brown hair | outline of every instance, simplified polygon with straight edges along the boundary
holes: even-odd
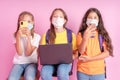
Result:
[[[49,44],[54,44],[56,36],[55,29],[54,30],[54,25],[51,23],[50,25],[49,34],[48,32],[49,40]],[[54,9],[50,17],[50,22],[52,21],[52,17],[53,17],[55,11],[60,10],[63,14],[66,21],[66,22],[63,26],[64,28],[68,20],[67,16],[64,10],[60,8],[55,8],[57,9]]]
[[[20,21],[25,17],[23,16],[28,15],[32,17],[32,21],[34,22],[34,17],[32,13],[25,11],[24,11],[20,13],[18,19],[17,25],[17,29],[14,35],[15,35],[16,38],[16,33],[18,32],[20,25]],[[32,37],[34,37],[34,24],[33,27],[31,30]]]
[[[111,39],[107,31],[104,26],[104,25],[101,14],[99,10],[95,8],[92,8],[88,9],[83,18],[80,26],[79,31],[80,32],[83,34],[87,27],[86,21],[89,14],[89,13],[94,12],[98,15],[99,19],[99,22],[97,27],[98,33],[102,35],[104,40],[106,44],[107,49],[112,57],[113,55],[113,48]]]

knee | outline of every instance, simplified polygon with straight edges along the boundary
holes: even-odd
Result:
[[[70,67],[67,67],[67,68],[63,65],[59,66],[59,67],[57,71],[57,76],[60,78],[68,80],[65,78],[68,78],[69,77]]]
[[[40,74],[42,79],[43,80],[52,80],[52,73],[49,72],[45,70],[44,71],[42,70]]]
[[[46,77],[48,74],[45,70],[41,70],[40,74],[42,78],[43,77]]]
[[[24,80],[35,80],[35,77],[30,76],[28,76],[24,78],[26,79]]]
[[[16,78],[14,77],[10,77],[12,76],[8,77],[8,80],[16,80]]]
[[[25,71],[24,76],[25,80],[35,80],[36,75],[37,74],[33,72],[27,73]]]
[[[45,77],[52,76],[52,74],[53,73],[49,72],[49,70],[47,71],[46,69],[42,69],[40,75],[42,76],[40,77]]]
[[[57,72],[57,76],[60,78],[64,79],[69,76],[69,72],[65,70],[58,70]]]

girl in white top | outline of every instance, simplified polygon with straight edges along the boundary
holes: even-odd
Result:
[[[40,35],[36,34],[34,31],[34,16],[29,12],[26,11],[22,12],[19,16],[18,21],[18,25],[17,29],[15,33],[15,41],[16,55],[14,57],[14,61],[13,59],[14,64],[12,69],[8,78],[8,80],[19,80],[21,75],[22,75],[23,71],[24,72],[24,76],[25,80],[34,80],[35,78],[36,73],[37,69],[37,49],[39,45],[40,37]]]

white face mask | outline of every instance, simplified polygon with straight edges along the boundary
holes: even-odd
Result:
[[[53,23],[54,27],[59,28],[63,27],[64,23],[64,18],[59,18],[61,17],[54,18],[53,16],[52,21],[52,25]]]
[[[33,27],[33,24],[29,23],[28,24],[28,28],[30,31]]]
[[[95,24],[96,28],[98,25],[98,20],[94,19],[87,19],[86,23],[89,27],[90,24]]]

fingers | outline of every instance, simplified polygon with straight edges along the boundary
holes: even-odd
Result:
[[[89,25],[87,29],[87,30],[91,32],[96,30],[96,26],[94,25]]]
[[[81,55],[79,58],[80,61],[85,62],[89,61],[90,59],[90,57],[89,56]]]
[[[93,25],[89,25],[86,30],[85,29],[84,36],[83,36],[86,40],[86,38],[89,39],[92,35],[93,37],[96,32],[96,26],[92,24]]]
[[[31,31],[26,27],[22,28],[21,28],[18,30],[22,33],[20,34],[30,35],[31,33]]]

